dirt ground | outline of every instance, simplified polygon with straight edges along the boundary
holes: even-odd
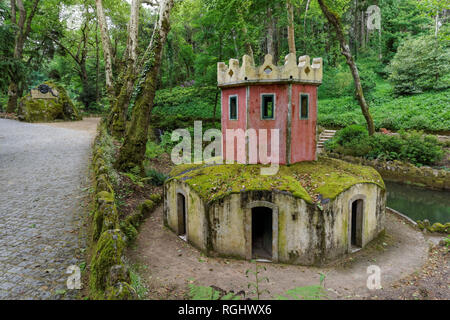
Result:
[[[57,122],[45,123],[41,123],[39,124],[44,124],[48,126],[77,130],[86,131],[92,134],[96,133],[98,123],[100,122],[101,118],[93,117],[86,117],[82,119],[84,120],[79,121]]]
[[[429,251],[431,244],[421,232],[417,231],[393,214],[387,214],[386,225],[386,235],[375,240],[362,250],[344,258],[338,262],[321,268],[265,263],[266,271],[261,272],[261,277],[268,277],[270,282],[262,285],[263,289],[267,289],[271,293],[265,293],[262,298],[269,299],[300,286],[319,284],[320,272],[326,275],[325,285],[328,299],[397,299],[402,295],[397,292],[404,285],[396,283],[412,274],[420,275],[423,267],[429,260]],[[159,207],[142,226],[135,244],[128,251],[127,256],[131,263],[139,268],[142,277],[149,289],[148,299],[183,299],[188,297],[188,283],[206,286],[215,286],[227,291],[248,291],[248,283],[255,281],[244,276],[247,270],[255,267],[248,261],[206,257],[162,225],[162,207]],[[384,289],[373,291],[367,290],[367,268],[370,264],[381,267],[381,284]],[[439,270],[445,264],[448,275],[448,255],[437,265]],[[441,290],[446,298],[449,298],[448,281],[446,290]],[[427,296],[434,296],[430,293],[436,285],[432,285]],[[391,287],[392,283],[398,287]]]

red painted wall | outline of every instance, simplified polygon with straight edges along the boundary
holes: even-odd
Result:
[[[286,143],[288,100],[288,85],[283,84],[281,85],[259,85],[250,87],[250,97],[249,116],[248,127],[255,129],[258,133],[258,129],[268,129],[268,136],[267,143],[268,141],[267,154],[271,155],[271,145],[270,147],[271,138],[270,129],[279,129],[279,164],[286,164]],[[276,95],[275,104],[275,120],[262,120],[261,109],[261,94],[274,94]]]
[[[294,163],[302,161],[312,161],[316,159],[316,133],[317,111],[317,87],[309,85],[293,84],[292,89],[292,105],[291,136],[292,136],[291,143],[291,163]],[[300,119],[300,93],[309,94],[309,115],[308,120]]]
[[[248,128],[256,129],[257,134],[259,129],[267,129],[268,136],[267,143],[267,154],[271,156],[271,129],[279,129],[279,164],[287,164],[287,139],[289,92],[289,84],[261,84],[249,86],[249,91],[248,120],[247,117],[247,87],[223,88],[221,104],[222,108],[222,127],[223,139],[222,144],[223,156],[225,160],[231,160],[240,162],[237,156],[237,152],[245,155],[247,151],[244,141],[240,143],[235,139],[235,146],[234,155],[231,159],[227,159],[226,148],[226,141],[231,138],[226,135],[226,129],[241,129],[244,131]],[[316,159],[316,132],[317,110],[317,87],[312,85],[292,84],[291,106],[291,138],[290,163],[305,161],[311,161]],[[275,94],[275,120],[263,120],[261,113],[261,94]],[[305,120],[300,118],[299,108],[300,100],[300,93],[305,93],[309,94],[309,117]],[[230,95],[238,95],[238,120],[229,120],[229,99]]]
[[[222,154],[224,159],[226,160],[226,129],[241,129],[246,130],[246,87],[237,87],[233,88],[228,88],[222,89],[221,105],[222,113],[221,126],[222,124]],[[238,95],[238,120],[229,120],[229,99],[230,95]],[[234,154],[233,161],[237,161],[237,152],[245,152],[246,147],[245,144],[240,143],[236,140],[234,144],[235,149]]]

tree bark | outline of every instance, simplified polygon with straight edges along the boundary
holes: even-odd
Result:
[[[136,80],[137,54],[138,40],[139,18],[139,14],[141,2],[140,0],[133,0],[131,6],[130,19],[128,29],[129,33],[127,43],[126,53],[127,65],[123,81],[123,85],[120,90],[120,92],[111,108],[110,114],[108,118],[108,127],[111,134],[117,138],[122,137],[125,132],[126,126],[126,121],[128,108],[134,88],[134,84]]]
[[[250,56],[252,59],[253,62],[254,60],[254,54],[250,41],[249,41],[247,28],[244,26],[242,30],[243,31],[243,35],[245,38],[246,39],[244,44],[245,48],[245,50],[246,54]],[[219,60],[220,62],[220,57]]]
[[[287,3],[288,23],[287,31],[288,33],[288,37],[289,53],[297,54],[296,53],[295,37],[294,26],[294,7],[292,3],[292,0],[288,0]],[[306,14],[305,12],[305,16],[306,18]]]
[[[365,99],[358,70],[355,62],[350,50],[349,46],[346,41],[342,26],[339,19],[336,14],[330,11],[330,10],[324,2],[324,0],[318,0],[321,9],[328,21],[334,28],[338,39],[340,44],[341,50],[342,55],[346,58],[346,61],[351,71],[354,80],[356,92],[356,96],[361,108],[362,113],[366,120],[368,129],[369,135],[373,135],[375,131],[373,120],[369,110],[369,107]]]
[[[146,62],[138,85],[137,92],[130,125],[127,129],[123,145],[120,149],[118,158],[115,163],[115,167],[124,171],[128,170],[137,166],[142,168],[142,163],[144,159],[148,137],[148,131],[150,119],[150,114],[154,105],[154,100],[162,56],[162,50],[170,28],[170,23],[169,19],[171,10],[173,5],[173,0],[163,0],[160,4],[159,17],[158,22],[155,26],[151,53],[149,58]]]
[[[38,7],[39,0],[34,0],[32,8],[28,17],[22,0],[18,0],[14,1],[11,1],[12,11],[13,15],[12,22],[17,24],[18,30],[15,42],[14,55],[14,59],[20,60],[22,59],[24,46],[29,34],[31,31],[31,24]],[[6,111],[8,113],[14,113],[17,108],[17,103],[19,98],[18,89],[18,85],[19,79],[17,75],[12,79],[8,89],[8,101]],[[16,1],[19,12],[19,19],[17,23],[16,19],[16,12],[15,3]]]
[[[267,53],[271,54],[272,56],[275,60],[273,61],[276,61],[274,43],[274,33],[275,33],[273,20],[272,13],[272,9],[268,7],[267,12],[267,17],[268,21],[267,30]]]
[[[87,59],[88,52],[89,30],[89,17],[87,7],[86,10],[86,15],[84,24],[80,31],[82,35],[76,53],[74,53],[68,48],[62,44],[59,40],[49,35],[46,36],[50,39],[70,55],[77,65],[77,69],[76,70],[80,78],[82,86],[82,97],[84,97],[82,101],[86,109],[89,107],[89,102],[87,99],[90,89],[86,63]]]
[[[110,102],[110,106],[112,107],[114,103],[115,97],[115,92],[113,76],[112,59],[112,50],[110,38],[105,16],[102,3],[102,0],[96,0],[96,5],[98,24],[99,24],[102,43],[104,60],[105,64],[105,68],[106,86]]]

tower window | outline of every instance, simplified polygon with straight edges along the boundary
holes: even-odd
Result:
[[[261,118],[264,120],[268,120],[275,119],[275,94],[264,94],[262,95],[261,96]]]
[[[234,95],[229,97],[229,119],[232,120],[237,120],[238,118],[238,96],[236,95]]]
[[[309,117],[309,95],[307,94],[300,94],[300,119],[308,119]]]

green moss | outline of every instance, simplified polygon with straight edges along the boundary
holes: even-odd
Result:
[[[153,211],[156,206],[155,202],[151,200],[146,200],[140,204],[138,208],[138,210],[141,214],[144,217],[148,217],[152,211]]]
[[[278,173],[272,176],[265,176],[260,174],[261,165],[244,165],[240,164],[224,165],[197,165],[181,165],[174,168],[170,174],[169,180],[183,181],[196,191],[203,200],[208,203],[213,202],[230,194],[246,191],[262,191],[267,190],[283,192],[287,192],[312,204],[317,201],[319,195],[324,199],[333,199],[341,193],[356,184],[365,183],[375,184],[384,189],[384,183],[378,172],[374,168],[352,164],[339,160],[324,157],[320,157],[318,161],[308,162],[302,162],[287,166],[280,165]]]
[[[48,122],[56,120],[81,120],[82,118],[79,112],[67,94],[66,90],[63,87],[52,82],[44,82],[53,89],[56,89],[59,96],[52,99],[34,99],[31,97],[31,93],[22,98],[20,103],[21,117],[28,122]]]
[[[104,232],[103,232],[98,242],[92,258],[91,265],[90,283],[91,295],[96,299],[101,297],[106,288],[111,267],[122,264],[121,258],[124,252],[125,244],[122,233],[118,230],[109,230]]]
[[[133,289],[128,283],[124,282],[120,282],[112,286],[108,287],[105,293],[106,299],[107,300],[131,300],[135,298],[134,290]]]
[[[97,201],[102,202],[107,202],[109,203],[114,202],[114,196],[111,192],[103,191],[102,191],[97,194]]]
[[[160,203],[162,199],[161,195],[159,194],[153,194],[148,198],[155,203]]]
[[[278,234],[279,232],[278,241],[278,248],[279,252],[286,252],[286,216],[284,211],[280,211],[279,213],[278,222]]]

